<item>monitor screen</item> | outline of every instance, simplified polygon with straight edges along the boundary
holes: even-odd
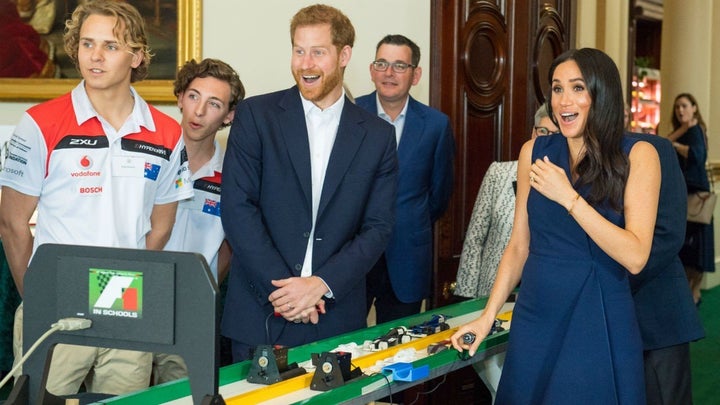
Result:
[[[175,301],[175,265],[172,261],[164,262],[77,255],[79,252],[75,251],[66,256],[61,255],[56,257],[56,269],[57,319],[69,317],[80,317],[92,320],[92,327],[77,334],[88,336],[153,343],[174,344]]]
[[[189,372],[194,403],[201,403],[206,394],[216,395],[218,386],[219,346],[217,311],[219,297],[217,285],[204,257],[197,253],[53,244],[41,244],[36,251],[24,279],[26,293],[24,297],[24,345],[25,351],[50,328],[52,324],[63,318],[86,318],[92,321],[91,328],[71,331],[60,331],[50,335],[37,347],[40,353],[49,351],[52,346],[59,343],[108,348],[179,354],[185,361]],[[31,377],[26,385],[30,393],[29,403],[36,403],[40,394],[46,392],[41,387],[43,380],[36,377],[45,375],[47,356],[29,356],[22,370]]]

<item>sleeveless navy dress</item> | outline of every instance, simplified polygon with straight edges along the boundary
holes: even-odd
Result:
[[[628,280],[628,272],[599,248],[560,204],[552,201],[531,188],[527,205],[531,239],[529,253],[523,272],[518,298],[513,312],[507,353],[495,403],[500,405],[541,404],[645,404],[643,349]],[[569,152],[566,140],[562,134],[535,138],[532,160],[548,156],[551,162],[565,169],[569,179]],[[624,227],[624,215],[604,205],[596,208],[607,220]],[[636,141],[626,137],[623,141],[622,150],[627,155]],[[588,196],[589,186],[576,190],[584,197]]]

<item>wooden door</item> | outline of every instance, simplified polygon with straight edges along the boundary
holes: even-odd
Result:
[[[494,161],[516,160],[523,143],[529,139],[535,110],[545,99],[549,66],[554,58],[568,48],[573,41],[573,25],[572,2],[568,0],[545,1],[533,0],[506,1],[432,0],[431,13],[431,65],[430,104],[449,115],[454,129],[456,140],[455,184],[453,196],[447,212],[436,225],[434,291],[430,306],[443,306],[453,301],[451,286],[455,279],[465,233],[482,179],[489,165]]]

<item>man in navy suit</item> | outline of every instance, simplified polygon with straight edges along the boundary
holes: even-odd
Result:
[[[692,398],[689,342],[704,338],[704,331],[686,279],[684,269],[678,254],[684,242],[686,221],[687,202],[685,181],[674,149],[668,140],[658,136],[632,133],[628,135],[651,143],[656,149],[660,158],[662,179],[657,216],[651,253],[645,268],[637,275],[630,276],[630,283],[644,347],[645,379],[648,404],[692,404]]]
[[[367,308],[369,312],[374,299],[377,324],[418,313],[421,308],[422,300],[430,295],[432,270],[433,224],[445,211],[452,193],[453,179],[454,139],[449,119],[446,115],[417,101],[409,95],[410,88],[418,83],[423,72],[419,66],[420,49],[414,42],[402,35],[387,35],[377,45],[375,59],[370,65],[370,74],[376,88],[375,92],[357,99],[357,104],[394,125],[398,147],[399,174],[396,207],[396,223],[387,249],[368,275],[367,284]]]
[[[233,252],[221,332],[232,340],[233,361],[248,359],[250,349],[259,344],[294,346],[365,327],[365,276],[387,245],[394,221],[394,203],[397,186],[397,167],[396,146],[393,127],[351,103],[345,96],[342,84],[344,69],[350,60],[355,32],[350,20],[337,9],[323,5],[313,5],[300,10],[291,21],[292,58],[291,69],[297,85],[286,90],[250,98],[238,104],[229,136],[222,181],[222,221]]]

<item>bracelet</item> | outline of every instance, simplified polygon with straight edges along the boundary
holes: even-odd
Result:
[[[570,206],[567,211],[568,215],[572,215],[572,211],[576,202],[580,197],[580,196],[577,192],[576,195],[572,200]]]

